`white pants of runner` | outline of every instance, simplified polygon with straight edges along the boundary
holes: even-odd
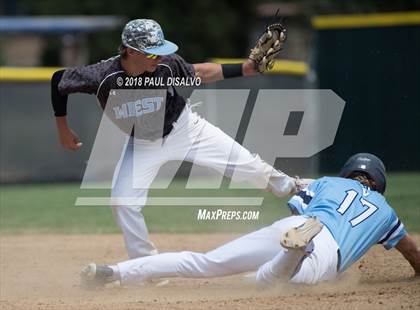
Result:
[[[142,140],[130,138],[125,151],[120,160],[115,171],[111,196],[114,204],[112,208],[116,221],[123,233],[126,247],[129,257],[133,258],[157,254],[157,250],[148,237],[148,231],[141,211],[147,198],[149,188],[162,165],[169,161],[176,160],[184,160],[192,162],[197,165],[209,167],[223,174],[228,175],[235,181],[241,182],[247,181],[258,188],[268,189],[278,196],[288,195],[294,188],[294,180],[266,163],[257,155],[251,153],[218,128],[197,115],[187,105],[181,114],[170,134],[164,138],[153,141]],[[125,205],[128,196],[131,200],[130,205]],[[132,198],[138,202],[133,203]]]
[[[287,260],[289,253],[297,250],[287,250],[281,247],[279,240],[284,233],[291,228],[301,225],[307,219],[302,216],[291,216],[276,222],[269,226],[241,237],[206,253],[199,253],[186,251],[171,253],[164,253],[125,261],[117,264],[120,272],[121,285],[135,285],[151,279],[173,277],[180,277],[197,278],[226,276],[239,273],[257,270],[256,277],[257,283],[264,286],[278,282],[277,271],[285,266],[278,265]],[[293,270],[297,270],[289,282],[313,284],[322,281],[331,280],[337,276],[337,254],[338,246],[328,229],[324,227],[313,239],[314,248],[312,253],[301,261],[302,255],[293,263]],[[291,266],[290,262],[286,262],[286,266]],[[292,258],[297,258],[292,252]]]

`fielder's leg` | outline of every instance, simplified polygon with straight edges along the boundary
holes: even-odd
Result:
[[[130,138],[125,152],[119,165],[119,171],[115,172],[114,180],[115,180],[111,195],[113,205],[112,209],[115,220],[123,232],[126,249],[130,258],[134,258],[139,257],[156,254],[157,251],[154,245],[149,239],[147,227],[141,211],[146,201],[149,187],[156,175],[162,163],[159,156],[149,149],[143,151],[141,155],[144,158],[140,164],[133,165],[133,159],[134,145],[133,138]],[[136,169],[134,177],[141,181],[141,188],[135,188],[133,184],[133,169]]]
[[[206,121],[202,120],[205,124],[196,140],[195,140],[191,150],[187,156],[186,160],[191,161],[195,164],[212,168],[221,173],[232,178],[232,180],[239,182],[247,181],[258,188],[270,190],[276,195],[280,197],[288,195],[296,191],[295,180],[284,173],[275,169],[270,165],[265,162],[256,154],[252,154],[217,127]]]
[[[112,192],[112,200],[117,203],[113,207],[114,217],[124,233],[124,239],[129,257],[133,258],[156,254],[157,250],[151,241],[149,240],[147,228],[141,211],[146,201],[149,188],[162,165],[171,160],[183,160],[191,148],[193,142],[199,134],[203,125],[200,121],[201,119],[195,114],[191,113],[189,107],[186,107],[180,116],[171,133],[167,137],[152,142],[131,138],[127,147],[125,155],[121,158],[119,174],[117,170],[113,178],[116,180]],[[124,204],[128,199],[129,205]]]
[[[200,117],[187,106],[185,110],[177,122],[176,127],[167,138],[165,146],[171,154],[173,160],[186,160],[198,165],[214,169],[223,175],[230,176],[233,180],[238,182],[247,181],[255,186],[255,187],[271,191],[276,195],[280,197],[288,195],[299,190],[312,180],[306,179],[297,180],[274,168],[265,162],[256,154],[252,154],[217,127]]]

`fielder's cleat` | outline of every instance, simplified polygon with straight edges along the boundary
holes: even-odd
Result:
[[[84,268],[81,272],[81,285],[86,288],[91,289],[104,287],[106,284],[114,282],[115,280],[113,277],[113,269],[105,265],[98,265],[94,263],[90,263],[89,265]]]
[[[320,232],[324,225],[316,218],[312,217],[307,220],[301,225],[297,227],[292,228],[283,235],[280,242],[283,247],[289,249],[300,249],[305,250],[306,247],[316,235]]]

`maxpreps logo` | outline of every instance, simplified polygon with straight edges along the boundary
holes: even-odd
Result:
[[[291,90],[267,89],[259,90],[255,100],[252,104],[252,114],[243,121],[242,115],[249,103],[250,89],[195,89],[190,96],[190,102],[203,102],[207,105],[206,109],[215,108],[208,116],[209,120],[229,135],[235,137],[241,125],[246,129],[240,142],[253,153],[257,153],[268,165],[273,166],[277,158],[309,158],[333,144],[344,108],[345,102],[331,90]],[[138,140],[149,140],[154,143],[133,143],[133,153],[141,155],[133,157],[133,188],[144,189],[144,178],[134,177],[151,156],[145,158],[145,148],[149,147],[148,151],[153,150],[153,155],[172,158],[168,153],[177,151],[167,147],[170,137],[162,139],[165,111],[166,89],[124,89],[112,91],[116,94],[109,97],[83,178],[81,189],[113,189],[115,180],[115,173],[119,167],[119,162],[132,132],[145,133]],[[189,196],[190,190],[201,189],[221,189],[223,184],[230,190],[256,188],[265,189],[269,180],[263,179],[250,185],[243,177],[240,167],[230,164],[234,158],[234,148],[236,144],[232,142],[231,149],[221,153],[218,158],[218,169],[222,173],[215,174],[213,170],[206,169],[200,161],[208,150],[205,145],[206,141],[198,141],[199,135],[188,135],[187,131],[178,136],[179,142],[187,155],[189,150],[194,150],[194,155],[187,160],[193,164],[185,181],[185,195],[169,197],[165,195],[150,197],[125,197],[121,198],[97,197],[78,197],[75,205],[113,205],[150,205],[209,206],[261,206],[265,197],[260,196],[252,197],[239,195],[232,191],[235,196]],[[152,181],[153,189],[167,189],[176,175],[182,163],[182,153],[177,160],[171,160],[166,170],[162,168],[158,171],[162,179]],[[214,213],[202,210],[198,216],[200,220],[208,220],[224,218],[241,219],[244,214],[232,213]],[[230,180],[224,183],[224,174],[229,174]],[[173,128],[186,128],[175,122]],[[203,114],[207,113],[205,109],[201,109]],[[137,116],[143,116],[139,122]]]
[[[131,117],[138,117],[147,114],[155,112],[161,109],[164,98],[162,97],[153,97],[149,98],[145,98],[130,102],[123,103],[119,106],[112,107],[115,113],[115,117],[117,120],[121,119],[125,119]]]

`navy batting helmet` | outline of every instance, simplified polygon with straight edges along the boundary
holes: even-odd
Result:
[[[354,172],[361,172],[365,173],[375,182],[376,186],[376,190],[382,194],[385,192],[386,186],[386,170],[384,165],[382,161],[376,156],[372,154],[368,153],[359,153],[350,157],[344,165],[341,170],[339,176],[345,178],[349,176]]]

